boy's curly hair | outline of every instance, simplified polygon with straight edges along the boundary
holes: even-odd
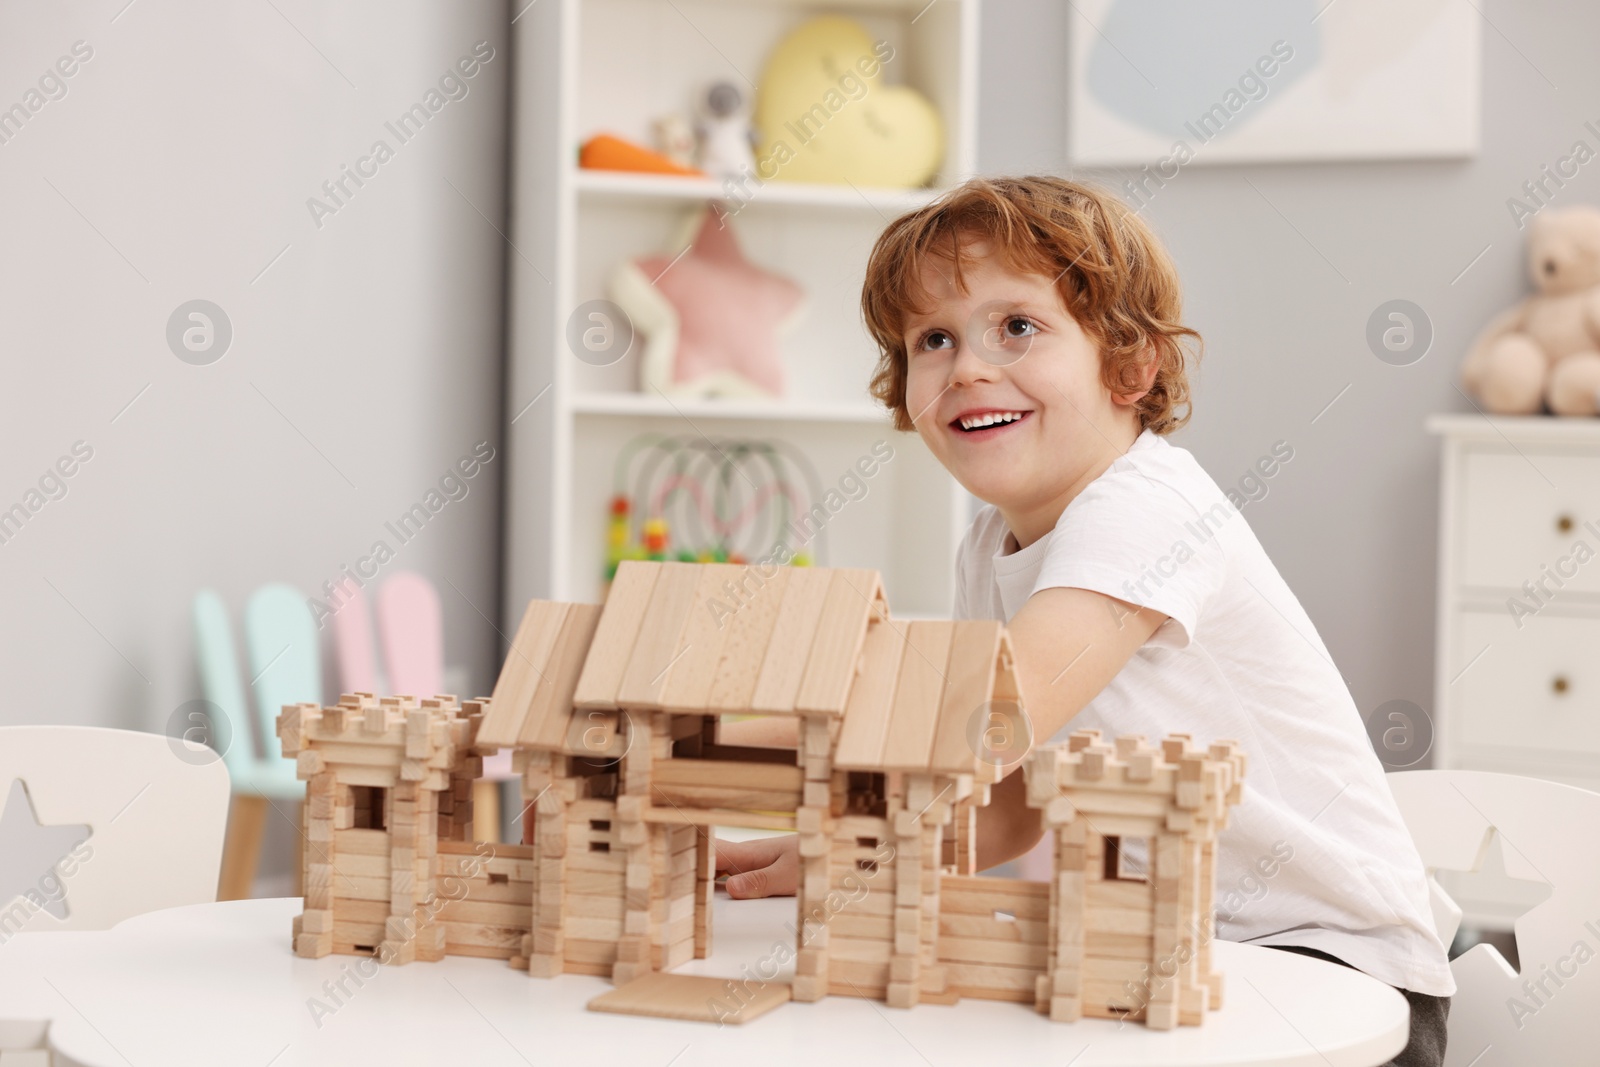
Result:
[[[972,258],[963,242],[982,237],[1011,268],[1054,278],[1064,306],[1102,351],[1102,381],[1113,392],[1136,392],[1147,347],[1155,352],[1160,364],[1153,385],[1135,407],[1143,427],[1161,435],[1179,429],[1190,417],[1186,336],[1203,345],[1199,333],[1181,324],[1181,295],[1177,271],[1156,237],[1128,206],[1114,195],[1054,176],[973,178],[931,203],[892,222],[877,241],[868,261],[861,306],[868,329],[880,349],[880,358],[871,383],[871,393],[891,411],[897,430],[914,429],[906,403],[907,352],[904,326],[911,315],[932,313],[938,303],[922,283],[923,266],[929,255],[951,262],[964,292],[960,261]]]

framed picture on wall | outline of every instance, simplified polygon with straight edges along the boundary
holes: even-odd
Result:
[[[1183,0],[1076,0],[1070,33],[1069,142],[1073,163],[1086,166],[1166,163],[1167,169],[1195,163],[1471,157],[1479,148],[1481,18],[1472,5],[1450,0],[1213,0],[1202,5]]]

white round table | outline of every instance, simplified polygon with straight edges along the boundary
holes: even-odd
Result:
[[[1208,1014],[1204,1025],[1161,1032],[1106,1019],[1054,1024],[1027,1005],[971,1000],[899,1010],[851,996],[783,1005],[742,1025],[725,1026],[588,1012],[585,1003],[612,986],[594,977],[532,978],[499,960],[462,958],[381,968],[360,986],[351,976],[357,957],[300,960],[290,952],[290,928],[302,902],[288,898],[209,904],[149,913],[104,932],[19,934],[0,946],[0,1049],[45,1033],[59,1065],[94,1067],[295,1067],[309,1064],[492,1067],[526,1064],[623,1064],[647,1067],[867,1063],[879,1067],[976,1067],[999,1060],[1056,1067],[1104,1065],[1305,1065],[1309,1067],[1371,1067],[1389,1059],[1405,1045],[1409,1011],[1401,994],[1365,974],[1297,954],[1218,941],[1213,951],[1226,983],[1225,1008]],[[794,918],[794,898],[734,902],[720,893],[713,908],[714,955],[680,971],[730,976],[767,958]]]

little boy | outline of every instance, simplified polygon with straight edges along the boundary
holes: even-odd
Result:
[[[1061,178],[976,179],[891,224],[872,250],[862,300],[866,323],[882,353],[872,387],[902,430],[913,429],[961,484],[985,503],[958,550],[955,616],[1006,621],[1036,742],[1079,728],[1152,737],[1184,731],[1202,745],[1223,738],[1239,741],[1249,760],[1243,795],[1219,841],[1216,936],[1330,958],[1402,989],[1411,1007],[1411,1039],[1394,1064],[1442,1064],[1452,975],[1431,918],[1425,875],[1349,693],[1316,630],[1233,504],[1188,452],[1164,439],[1188,419],[1185,338],[1177,271],[1142,220],[1115,198]],[[1037,812],[1025,806],[1020,772],[997,782],[979,818],[979,866],[990,867],[1027,851],[1043,834]],[[718,848],[734,897],[794,891],[792,839]]]

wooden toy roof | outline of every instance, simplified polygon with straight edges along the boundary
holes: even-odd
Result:
[[[868,569],[780,567],[769,578],[750,565],[627,561],[620,564],[604,606],[533,600],[518,629],[477,736],[477,743],[566,751],[573,715],[626,709],[691,714],[797,714],[841,717],[834,765],[844,769],[973,773],[976,759],[970,726],[996,692],[1015,693],[1002,625],[993,620],[908,622],[889,619],[879,573]]]

